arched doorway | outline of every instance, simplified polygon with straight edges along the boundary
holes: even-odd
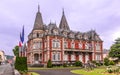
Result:
[[[34,58],[35,64],[38,64],[39,62],[39,54],[35,53],[37,54],[34,54]]]

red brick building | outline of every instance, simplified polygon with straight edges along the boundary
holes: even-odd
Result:
[[[46,64],[49,59],[51,60],[53,64],[61,64],[67,62],[65,63],[75,62],[77,60],[82,61],[80,62],[86,63],[87,61],[98,60],[103,60],[103,53],[102,55],[103,47],[103,42],[100,38],[99,35],[94,31],[96,30],[91,30],[87,32],[73,31],[70,29],[65,16],[64,10],[63,9],[62,16],[60,23],[58,28],[56,24],[57,23],[50,23],[47,25],[46,26],[43,22],[42,15],[38,6],[38,12],[36,14],[35,23],[34,21],[34,26],[31,32],[28,36],[28,41],[27,56],[28,64]]]

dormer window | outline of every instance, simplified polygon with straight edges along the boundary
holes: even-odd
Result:
[[[67,36],[67,32],[63,32],[63,34],[66,38]]]
[[[85,37],[85,41],[86,40],[89,38],[85,35],[84,39]]]
[[[79,39],[82,39],[82,35],[78,36],[81,38]]]
[[[53,32],[55,35],[58,35],[58,30],[56,29],[54,29]]]

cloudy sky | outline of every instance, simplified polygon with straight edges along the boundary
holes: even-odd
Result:
[[[36,13],[37,11],[38,3],[40,6],[40,10],[42,14],[43,20],[45,24],[49,24],[50,21],[55,22],[56,22],[57,25],[59,25],[62,14],[62,8],[64,8],[66,17],[69,25],[72,30],[77,31],[85,32],[90,30],[93,29],[98,33],[104,42],[104,46],[102,47],[109,49],[110,47],[113,43],[116,38],[120,37],[120,0],[73,0],[75,1],[71,0],[0,0],[0,50],[4,50],[7,55],[13,55],[12,50],[16,44],[17,45],[18,45],[19,39],[19,35],[22,29],[23,24],[25,27],[25,41],[27,41],[27,36],[31,31],[33,27],[34,22]]]

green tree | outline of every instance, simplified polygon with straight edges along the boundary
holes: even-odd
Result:
[[[50,59],[49,59],[47,63],[47,67],[50,68],[52,68],[52,63]]]
[[[19,57],[19,46],[15,46],[13,50],[14,55],[17,57]]]
[[[27,62],[27,57],[16,57],[15,65],[15,69],[17,69],[19,71],[23,72],[27,72],[28,71]]]
[[[104,58],[104,64],[105,66],[109,66],[109,64],[110,60],[108,58]]]
[[[109,54],[109,57],[118,57],[116,58],[120,59],[120,38],[118,38],[114,41],[116,42],[111,46]]]

